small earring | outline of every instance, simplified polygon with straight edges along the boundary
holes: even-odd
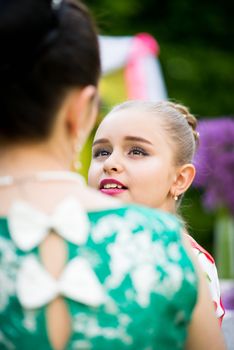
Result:
[[[177,201],[178,200],[178,196],[176,195],[174,195],[174,200]]]

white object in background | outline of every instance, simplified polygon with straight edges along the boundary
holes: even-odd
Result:
[[[123,67],[125,70],[125,79],[127,90],[128,99],[146,99],[154,101],[158,101],[167,99],[167,94],[160,63],[157,57],[159,53],[159,47],[157,41],[150,35],[146,33],[142,33],[132,37],[119,37],[101,36],[99,37],[102,71],[103,76]]]

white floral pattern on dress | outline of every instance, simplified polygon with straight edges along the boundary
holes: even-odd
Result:
[[[119,321],[117,326],[113,327],[109,326],[110,327],[101,327],[97,318],[96,315],[88,315],[84,313],[81,313],[75,316],[74,323],[74,330],[78,333],[82,334],[86,338],[91,339],[89,338],[103,337],[109,339],[117,339],[122,342],[129,345],[132,344],[132,338],[127,332],[126,321],[121,315],[118,319]]]
[[[92,239],[97,243],[101,242],[107,238],[113,235],[113,232],[118,232],[118,234],[123,229],[126,224],[126,221],[114,214],[110,214],[112,215],[108,215],[108,218],[104,217],[99,220],[97,225],[95,225],[95,229],[93,233]]]
[[[0,345],[3,345],[6,349],[11,350],[15,350],[16,348],[14,344],[7,338],[6,337],[1,331],[0,329]]]
[[[114,243],[109,245],[108,249],[111,259],[110,265],[111,271],[111,275],[105,282],[106,287],[113,289],[119,287],[127,273],[130,273],[131,278],[136,291],[136,297],[139,303],[142,307],[146,307],[149,303],[151,290],[166,294],[169,299],[171,293],[175,293],[181,286],[183,275],[180,267],[178,267],[176,263],[181,258],[181,254],[174,244],[169,250],[167,255],[165,254],[165,250],[161,242],[152,242],[151,236],[148,231],[143,231],[132,236],[131,231],[125,228],[120,231]],[[165,271],[164,278],[161,278],[159,272],[154,268],[157,264],[161,265]],[[174,258],[175,260],[171,262],[168,259],[168,255]],[[171,284],[173,284],[173,288],[171,288]]]

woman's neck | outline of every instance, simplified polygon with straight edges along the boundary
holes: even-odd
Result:
[[[71,153],[64,147],[59,144],[55,147],[49,143],[33,144],[28,144],[6,147],[1,149],[0,154],[0,176],[8,175],[17,176],[23,176],[31,174],[37,172],[41,171],[56,170],[70,170],[70,165],[72,160]]]

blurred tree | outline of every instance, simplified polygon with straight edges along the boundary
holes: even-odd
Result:
[[[162,66],[169,97],[181,102],[190,107],[191,111],[198,117],[209,117],[229,115],[234,115],[234,104],[233,100],[234,88],[234,55],[227,52],[206,46],[195,44],[184,45],[180,44],[166,43],[162,42],[160,59]]]
[[[227,0],[218,1],[206,0],[166,0],[162,1],[154,0],[120,0],[116,1],[102,0],[86,0],[87,5],[91,7],[97,19],[103,34],[116,35],[133,34],[134,32],[145,31],[152,33],[158,38],[159,42],[167,41],[176,43],[184,43],[187,45],[194,43],[207,44],[212,46],[230,51],[234,51],[234,27],[233,22],[234,2]]]

